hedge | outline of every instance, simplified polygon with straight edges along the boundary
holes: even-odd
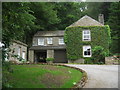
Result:
[[[111,41],[109,40],[111,40],[110,37],[110,29],[108,25],[104,25],[106,26],[84,26],[68,27],[66,28],[64,36],[64,40],[66,44],[67,56],[68,59],[71,60],[75,60],[81,58],[83,58],[83,49],[82,51],[83,45],[91,45],[91,49],[95,47],[95,46],[99,46],[103,47],[105,52],[108,53],[109,53],[109,45]],[[91,32],[91,41],[82,41],[82,31],[84,30],[90,30]]]

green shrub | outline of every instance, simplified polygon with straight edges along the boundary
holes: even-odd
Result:
[[[105,57],[107,54],[104,50],[104,48],[100,46],[97,46],[93,48],[92,51],[92,59],[95,64],[100,64],[105,63]]]
[[[71,56],[70,59],[71,60],[73,61],[77,59],[77,57],[75,56]]]
[[[21,57],[18,55],[12,55],[12,57],[14,57],[18,59],[20,61],[24,63],[26,60]]]
[[[2,64],[2,87],[5,88],[12,88],[12,84],[9,83],[9,78],[11,74],[12,72],[13,74],[13,69],[11,67],[11,63],[7,61],[4,61]]]
[[[83,58],[85,59],[84,63],[87,64],[93,64],[93,60],[89,57],[87,58]]]
[[[53,61],[55,59],[53,58],[46,58],[46,61]]]

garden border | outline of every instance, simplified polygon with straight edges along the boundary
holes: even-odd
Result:
[[[74,67],[65,65],[62,63],[56,64],[58,63],[37,63],[35,64],[48,65],[61,66],[72,68],[73,68],[83,73],[81,80],[78,82],[71,88],[69,89],[78,88],[83,88],[87,82],[88,79],[87,74],[85,71],[79,68]],[[22,63],[18,64],[14,64],[17,65],[23,65],[34,64],[36,63]]]

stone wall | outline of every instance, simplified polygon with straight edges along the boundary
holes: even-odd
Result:
[[[15,57],[12,56],[14,55],[18,55],[18,49],[20,49],[20,55],[18,56],[22,57],[24,56],[22,56],[24,52],[25,54],[25,58],[23,59],[27,60],[27,45],[19,41],[13,41],[13,43],[9,46],[10,50],[9,55],[9,60],[19,60]]]
[[[116,65],[120,64],[120,58],[119,58],[112,56],[110,57],[105,57],[105,64],[111,65],[114,64],[112,65]]]
[[[29,50],[29,57],[28,55],[29,58],[28,59],[30,63],[34,63],[34,50]]]
[[[47,50],[47,58],[54,58],[54,50]]]
[[[68,60],[68,63],[77,63],[84,64],[84,59],[80,58],[82,59],[74,60],[76,61]]]

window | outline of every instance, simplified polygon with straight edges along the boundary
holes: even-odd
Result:
[[[22,54],[22,58],[25,59],[25,51],[23,51]]]
[[[38,45],[44,45],[44,38],[39,38],[38,41]]]
[[[91,39],[90,30],[84,30],[83,33],[83,41],[90,41]]]
[[[83,46],[83,57],[91,57],[91,46]]]
[[[37,40],[33,39],[33,46],[36,46],[36,41]]]
[[[62,37],[60,38],[59,39],[59,43],[60,45],[64,44],[64,38]]]
[[[18,47],[18,54],[20,57],[20,49],[22,48]]]
[[[52,42],[53,38],[47,38],[47,43],[50,44],[54,44]]]

